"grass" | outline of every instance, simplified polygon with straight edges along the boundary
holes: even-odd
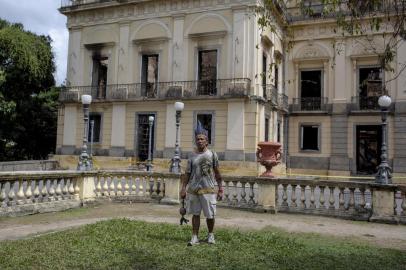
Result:
[[[316,235],[302,234],[291,234],[270,229],[253,232],[241,232],[236,230],[220,229],[216,231],[216,245],[201,244],[193,247],[185,246],[190,236],[190,226],[180,226],[165,224],[158,224],[135,221],[124,219],[115,219],[81,227],[67,231],[49,234],[25,240],[2,242],[0,246],[0,269],[206,269],[345,269],[406,269],[406,252],[350,243]],[[208,232],[202,231],[202,237]]]

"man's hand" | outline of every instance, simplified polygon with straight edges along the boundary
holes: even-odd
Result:
[[[224,192],[222,187],[221,186],[218,190],[217,195],[217,200],[220,201],[223,199],[223,194]]]
[[[180,192],[180,195],[181,199],[185,199],[186,197],[186,190],[183,186]]]

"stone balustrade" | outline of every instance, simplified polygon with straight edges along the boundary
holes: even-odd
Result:
[[[14,216],[31,214],[64,210],[82,206],[84,203],[100,199],[116,200],[123,201],[154,201],[169,204],[179,204],[179,175],[173,174],[165,174],[129,171],[97,171],[87,172],[65,171],[39,172],[32,171],[30,172],[8,172],[0,173],[0,216]]]
[[[367,182],[345,181],[284,178],[240,177],[223,177],[224,194],[223,201],[218,203],[221,206],[259,211],[310,214],[336,217],[357,220],[365,220],[392,223],[402,223],[406,224],[406,186],[398,185],[379,185],[372,182]]]
[[[218,202],[219,206],[263,212],[277,213],[281,212],[329,216],[349,219],[406,224],[406,185],[379,185],[373,182],[339,181],[331,179],[288,178],[241,177],[223,176],[224,195],[223,200]],[[0,173],[0,216],[14,216],[64,210],[81,206],[85,203],[98,200],[118,201],[151,202],[170,204],[179,204],[180,175],[169,173],[152,173],[140,171],[127,170],[119,171],[114,170],[82,172],[73,171],[29,172],[6,172]]]

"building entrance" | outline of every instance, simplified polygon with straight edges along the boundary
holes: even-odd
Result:
[[[356,158],[357,174],[375,174],[377,171],[377,167],[380,163],[381,159],[380,158],[381,153],[382,133],[380,125],[361,125],[356,127]]]
[[[142,161],[146,161],[148,159],[148,155],[149,133],[149,119],[148,121],[149,116],[156,116],[153,114],[140,114],[138,115],[137,136],[137,154],[138,160]],[[154,121],[152,126],[151,153],[151,157],[153,156],[154,148],[154,129],[155,121]]]

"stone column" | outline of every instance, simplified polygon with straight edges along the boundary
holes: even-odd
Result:
[[[187,80],[187,74],[186,70],[187,64],[187,47],[184,43],[184,15],[177,15],[173,17],[174,19],[174,29],[172,45],[173,50],[172,52],[173,56],[172,66],[167,67],[172,70],[172,81],[183,81]]]
[[[130,58],[129,57],[129,43],[130,31],[130,27],[128,23],[123,23],[125,24],[120,24],[120,40],[118,45],[117,60],[118,67],[117,70],[117,83],[120,84],[126,84],[132,82],[131,77],[128,71]]]
[[[83,77],[84,73],[83,66],[84,66],[83,59],[83,48],[81,48],[82,41],[81,40],[81,29],[77,30],[70,30],[69,35],[68,61],[67,68],[67,82],[72,86],[79,86],[84,85]]]
[[[180,203],[180,199],[179,195],[180,191],[180,175],[174,175],[174,177],[168,178],[165,179],[165,196],[160,202],[164,204],[178,204]]]
[[[174,106],[174,102],[172,102],[165,105],[167,106],[166,111],[165,132],[165,147],[163,153],[163,157],[166,158],[172,158],[174,155],[175,146],[176,134],[176,124],[175,126],[176,121],[175,116],[176,112]],[[179,138],[181,138],[180,134],[179,133]],[[181,127],[179,131],[180,133],[181,131]]]
[[[64,112],[63,131],[63,138],[62,143],[61,154],[67,155],[71,155],[75,154],[76,144],[76,138],[78,126],[77,127],[78,109],[76,104],[71,105],[65,104]]]
[[[240,101],[234,102],[230,101],[228,104],[227,123],[227,142],[225,154],[225,160],[234,160],[243,161],[245,160],[244,145],[244,122],[245,106],[244,101]]]
[[[112,119],[111,142],[111,146],[109,150],[109,156],[124,156],[125,148],[125,136],[126,128],[125,124],[126,114],[126,105],[121,103],[114,103],[112,111]]]
[[[95,176],[80,176],[77,178],[79,189],[79,197],[82,202],[90,201],[94,201],[95,199],[95,191],[94,193],[95,187]]]
[[[347,99],[348,91],[346,91],[347,87],[351,87],[350,83],[347,84],[346,74],[345,43],[341,40],[336,41],[336,51],[334,52],[336,55],[334,73],[334,88],[333,99],[331,102],[332,109],[331,124],[331,154],[329,168],[329,175],[350,175],[350,160],[348,156],[347,145],[348,147],[348,127],[347,104]],[[340,53],[336,52],[340,49]]]
[[[271,179],[267,179],[258,183],[258,203],[257,210],[260,211],[269,212],[274,214],[277,213],[277,199],[276,194],[277,184]]]
[[[394,210],[394,187],[390,185],[378,185],[378,184],[372,187],[372,215],[369,220],[373,222],[390,223],[397,223]]]

